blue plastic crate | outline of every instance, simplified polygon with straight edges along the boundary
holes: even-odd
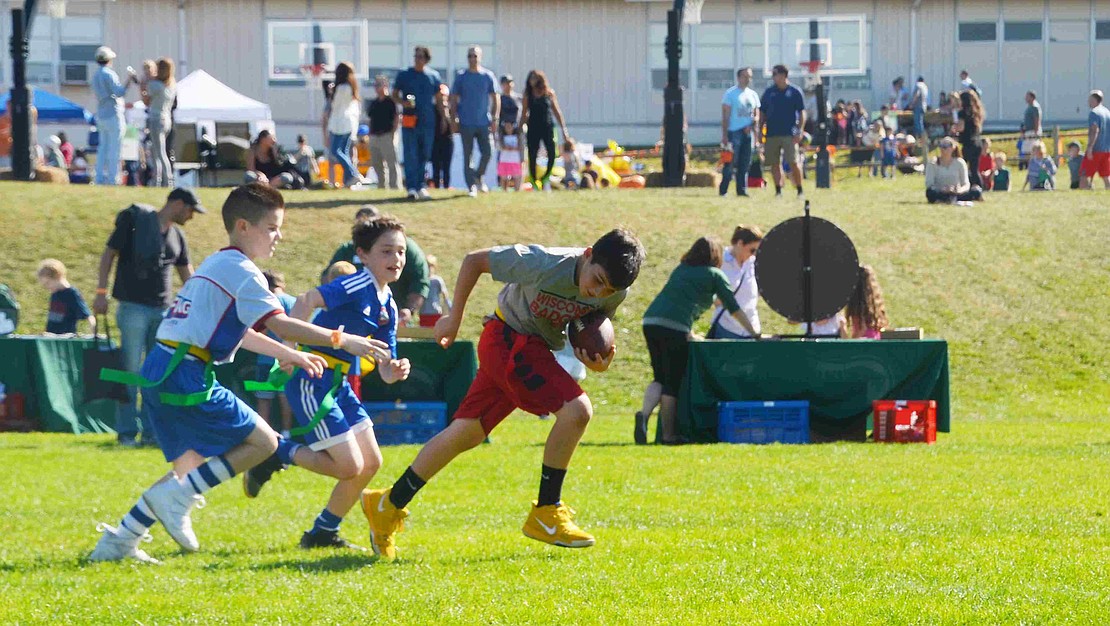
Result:
[[[770,443],[801,444],[809,443],[809,401],[735,401],[718,403],[718,441],[728,443],[766,444]]]
[[[374,424],[374,433],[379,445],[421,444],[427,442],[444,428],[447,422],[447,404],[440,402],[411,402],[407,403],[377,402],[364,402],[363,405]]]

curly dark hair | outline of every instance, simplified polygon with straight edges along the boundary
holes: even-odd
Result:
[[[888,326],[888,321],[881,287],[878,281],[876,271],[869,265],[862,265],[859,269],[856,286],[852,296],[847,306],[846,315],[853,331],[857,328],[865,330],[872,329],[881,331]]]

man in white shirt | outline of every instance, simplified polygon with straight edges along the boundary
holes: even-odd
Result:
[[[719,191],[722,196],[726,194],[732,175],[735,171],[737,195],[747,197],[747,177],[751,162],[754,144],[759,140],[754,130],[758,128],[759,108],[761,104],[758,94],[750,86],[753,73],[751,67],[744,67],[737,71],[737,84],[726,91],[722,101],[722,147],[731,146],[732,152],[732,162],[725,165]]]

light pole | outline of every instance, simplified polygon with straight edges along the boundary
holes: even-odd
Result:
[[[667,59],[667,81],[664,91],[664,111],[663,172],[663,183],[665,187],[681,187],[684,183],[686,161],[683,134],[684,117],[683,102],[683,89],[680,83],[679,64],[682,52],[682,46],[680,32],[685,5],[685,0],[674,0],[674,6],[667,14],[667,36],[665,44],[665,51]]]
[[[29,36],[36,11],[37,0],[25,0],[23,9],[12,9],[12,35],[10,44],[13,72],[13,84],[9,106],[9,113],[12,119],[12,163],[14,180],[31,180],[32,173],[30,153],[31,147],[31,137],[30,94],[26,82],[26,67],[29,51]]]

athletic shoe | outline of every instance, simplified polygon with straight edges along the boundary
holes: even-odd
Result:
[[[417,193],[418,199],[421,200],[431,200],[430,192],[425,188],[421,188]]]
[[[736,194],[739,197],[750,197],[748,193],[745,191],[741,191]]]
[[[365,552],[366,548],[352,544],[339,537],[337,531],[326,531],[314,532],[310,530],[303,534],[299,544],[302,549],[331,548],[336,548],[351,549]]]
[[[486,194],[490,192],[489,188],[485,182],[481,182],[478,187],[478,191],[481,193]]]
[[[404,519],[409,515],[408,508],[398,509],[390,502],[389,497],[391,489],[371,490],[367,489],[362,492],[360,500],[362,509],[368,521],[374,553],[384,559],[393,561],[396,557],[396,550],[394,538],[395,534],[404,530]]]
[[[347,187],[351,191],[360,191],[364,190],[366,186],[361,182],[356,182]]]
[[[775,198],[780,199],[783,197],[782,191],[781,190],[777,190],[775,194]]]
[[[284,470],[285,466],[275,453],[259,464],[243,473],[242,477],[243,489],[246,497],[251,498],[257,497],[265,483],[271,479],[273,474]]]
[[[564,504],[538,506],[534,500],[531,512],[522,529],[524,535],[541,542],[562,547],[573,548],[581,548],[593,546],[595,542],[594,537],[581,529],[575,524],[572,518],[576,513]]]
[[[418,200],[418,196],[419,196],[418,192],[415,190],[408,190],[407,195],[407,199],[412,200]]]
[[[160,561],[150,556],[138,547],[139,542],[152,542],[151,534],[147,533],[141,536],[136,536],[126,531],[122,533],[116,528],[104,523],[100,523],[96,525],[97,532],[103,532],[95,548],[88,557],[88,561],[121,561],[128,558],[132,558],[147,564],[161,564]]]
[[[637,445],[647,445],[647,419],[641,411],[637,411],[635,415],[634,440]]]
[[[477,197],[478,191],[478,187],[475,185],[471,185],[468,190],[468,191],[467,195],[472,198],[473,198]]]
[[[142,445],[136,438],[132,437],[120,437],[117,441],[118,445],[122,447],[129,448],[138,448]]]
[[[171,478],[149,489],[142,497],[144,501],[174,540],[186,551],[193,552],[200,547],[192,527],[190,513],[193,507],[203,508],[205,502],[203,497],[193,493],[175,479]]]

